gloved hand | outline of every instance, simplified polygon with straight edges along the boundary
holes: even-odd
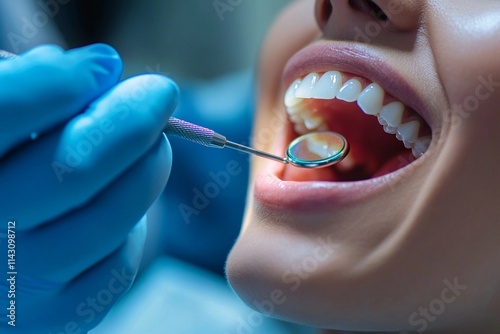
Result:
[[[171,152],[169,143],[161,131],[177,103],[177,86],[161,75],[143,75],[118,83],[123,67],[117,52],[105,45],[98,44],[66,52],[54,46],[40,46],[13,60],[0,60],[0,268],[0,332],[27,333],[85,333],[98,324],[110,309],[129,288],[137,272],[146,233],[145,213],[164,188],[171,169]],[[14,267],[8,268],[8,259]]]

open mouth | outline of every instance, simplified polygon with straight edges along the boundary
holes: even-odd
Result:
[[[284,102],[291,123],[286,140],[291,140],[300,135],[311,132],[328,130],[342,134],[350,144],[350,153],[342,162],[332,167],[313,170],[305,170],[290,166],[286,166],[279,178],[285,181],[356,181],[370,179],[393,172],[408,165],[426,153],[432,140],[432,132],[426,121],[416,112],[386,92],[382,86],[363,77],[337,71],[310,73],[295,80],[289,87],[285,95]]]

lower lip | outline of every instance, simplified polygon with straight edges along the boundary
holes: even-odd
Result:
[[[254,188],[254,195],[256,200],[261,204],[267,207],[289,211],[298,211],[302,212],[310,210],[331,210],[341,206],[346,206],[355,204],[364,201],[386,189],[391,189],[391,184],[397,184],[398,175],[402,173],[399,171],[380,177],[364,181],[348,182],[306,182],[284,181],[280,180],[276,175],[270,174],[261,174],[256,177]]]
[[[259,204],[276,210],[305,212],[306,211],[329,211],[337,208],[358,204],[379,195],[383,192],[394,191],[401,185],[402,181],[408,179],[414,171],[424,160],[424,156],[404,167],[385,175],[366,180],[347,182],[335,182],[313,181],[308,182],[290,181],[284,181],[279,178],[286,166],[275,162],[266,162],[261,173],[257,174],[254,185],[254,197]],[[290,132],[277,147],[278,151],[283,151],[287,144],[287,140],[292,136]]]

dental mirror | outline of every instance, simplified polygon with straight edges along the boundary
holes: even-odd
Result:
[[[289,162],[296,166],[306,168],[315,168],[331,166],[343,160],[349,152],[349,146],[347,140],[340,134],[333,132],[314,132],[300,136],[290,143],[286,152],[287,157]]]
[[[172,117],[171,117],[164,131],[168,134],[174,135],[193,142],[209,147],[223,148],[228,147],[240,151],[253,154],[262,157],[303,168],[317,168],[331,166],[343,160],[349,152],[349,145],[346,139],[340,134],[333,132],[315,132],[306,134],[299,137],[292,141],[289,145],[286,152],[286,157],[280,157],[239,144],[229,141],[223,136],[209,129]]]

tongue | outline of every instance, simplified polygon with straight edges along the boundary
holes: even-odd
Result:
[[[410,151],[405,148],[403,144],[396,139],[395,135],[385,133],[377,118],[363,113],[356,103],[349,103],[338,100],[305,100],[306,108],[316,114],[320,115],[328,126],[329,130],[342,134],[350,144],[350,152],[346,162],[342,162],[334,167],[308,170],[287,166],[283,176],[284,180],[307,181],[351,181],[367,179],[392,172],[410,163],[413,159]]]

